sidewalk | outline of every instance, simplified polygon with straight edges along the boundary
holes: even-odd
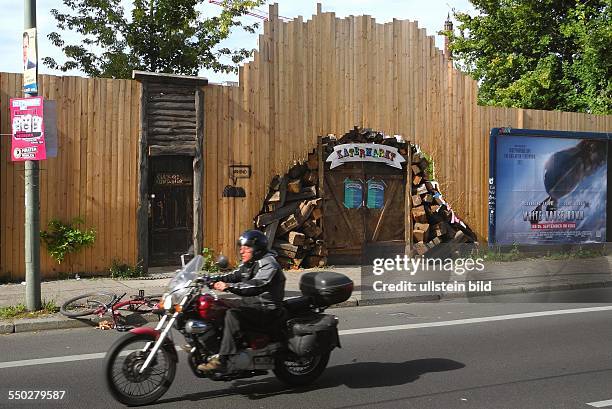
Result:
[[[444,300],[451,299],[459,301],[476,296],[601,287],[612,286],[612,256],[585,259],[555,260],[532,259],[509,262],[485,263],[485,270],[478,272],[467,272],[461,275],[443,271],[417,271],[413,276],[403,271],[390,271],[378,276],[372,274],[372,266],[363,267],[363,276],[367,282],[362,287],[362,266],[337,266],[321,269],[287,271],[286,297],[300,296],[299,278],[304,272],[325,270],[338,272],[349,276],[355,284],[355,289],[351,298],[340,306],[350,306]],[[144,290],[145,294],[159,294],[164,292],[172,274],[159,268],[150,272],[151,277],[144,279],[117,280],[108,278],[88,278],[42,282],[42,299],[52,300],[58,305],[71,298],[84,293],[101,290],[130,295],[137,294],[139,290]],[[397,291],[377,292],[372,290],[373,280],[381,280],[388,284],[408,281],[418,285],[429,281],[455,283],[464,283],[480,281],[491,283],[491,289],[483,292],[443,291]],[[68,319],[58,313],[46,318],[23,319],[12,321],[0,321],[0,333],[8,333],[93,325],[91,321]],[[21,284],[0,284],[0,306],[9,306],[25,302],[25,286]]]

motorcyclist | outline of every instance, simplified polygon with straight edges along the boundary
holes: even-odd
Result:
[[[262,330],[266,330],[277,324],[282,315],[282,305],[286,279],[282,269],[275,258],[276,254],[268,249],[268,239],[260,230],[248,230],[241,235],[238,242],[242,264],[235,270],[227,274],[214,277],[215,282],[213,288],[219,291],[228,291],[242,297],[238,304],[226,311],[223,335],[218,356],[198,366],[199,370],[208,372],[212,371],[221,372],[225,370],[228,357],[238,352],[235,339],[239,336],[241,327],[245,327]]]

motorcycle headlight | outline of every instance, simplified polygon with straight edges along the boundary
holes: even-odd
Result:
[[[171,310],[173,307],[173,298],[171,294],[168,294],[168,295],[164,297],[163,304],[163,308],[166,310]]]

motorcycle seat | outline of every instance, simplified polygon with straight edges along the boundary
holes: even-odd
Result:
[[[294,297],[283,300],[283,305],[290,315],[310,311],[312,303],[311,297],[307,296],[297,296],[299,297]]]

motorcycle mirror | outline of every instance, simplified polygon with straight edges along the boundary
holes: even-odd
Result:
[[[220,269],[226,269],[229,265],[229,263],[227,257],[220,255],[217,260],[216,263],[217,267]]]

